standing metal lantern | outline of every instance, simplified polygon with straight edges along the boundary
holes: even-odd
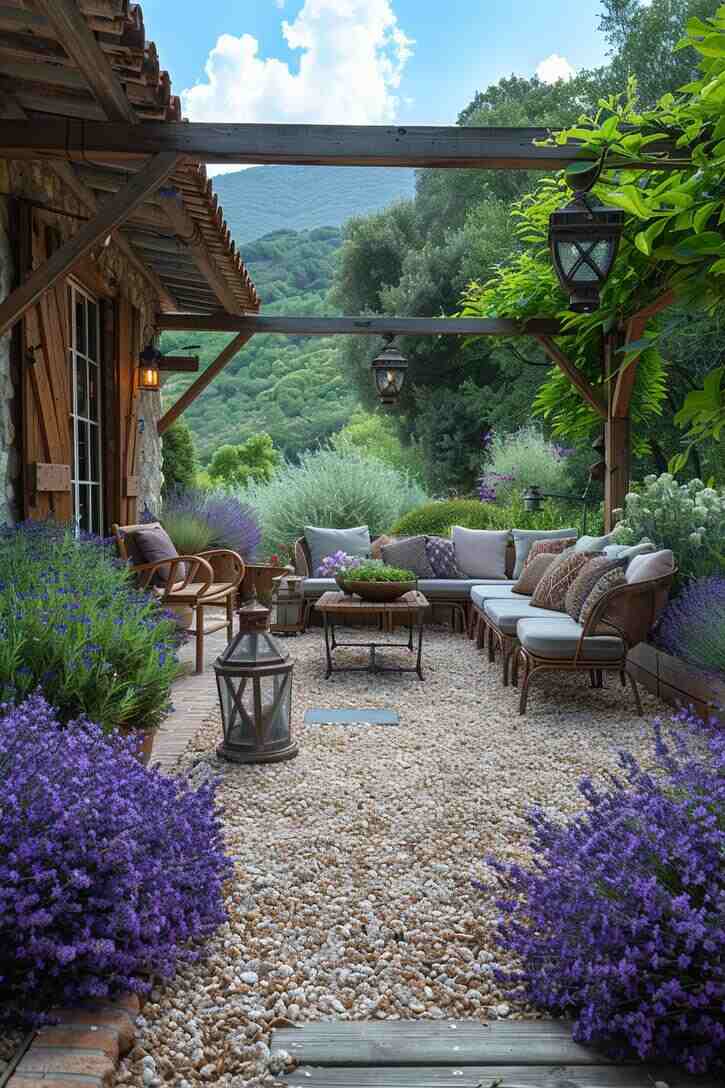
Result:
[[[217,748],[217,754],[224,759],[242,763],[275,762],[291,758],[297,754],[297,745],[291,734],[291,685],[293,666],[287,653],[280,648],[269,632],[270,609],[253,601],[239,611],[240,630],[214,664],[222,715],[223,741]]]
[[[272,604],[270,628],[274,633],[285,634],[296,634],[304,631],[305,606],[304,589],[304,578],[290,571],[287,571],[273,579],[275,587],[272,594]]]

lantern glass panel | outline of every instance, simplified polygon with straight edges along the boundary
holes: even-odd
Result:
[[[222,676],[218,684],[223,716],[225,743],[240,749],[247,749],[251,752],[266,748],[272,744],[288,741],[290,733],[290,672],[286,670],[270,675],[251,677]]]

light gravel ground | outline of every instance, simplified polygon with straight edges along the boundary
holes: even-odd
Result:
[[[180,771],[196,765],[197,776],[211,767],[224,778],[218,797],[224,809],[229,850],[236,860],[236,878],[228,893],[229,922],[210,944],[207,956],[154,993],[144,1009],[137,1046],[119,1071],[118,1083],[151,1087],[165,1082],[181,1088],[209,1083],[236,1088],[266,1084],[282,1063],[269,1053],[270,1028],[312,1020],[535,1016],[536,1010],[512,1003],[493,980],[493,963],[504,962],[492,936],[496,914],[492,895],[475,890],[472,881],[485,875],[484,856],[526,860],[528,835],[525,813],[533,803],[563,815],[578,808],[577,781],[586,774],[595,777],[615,767],[618,747],[642,754],[650,749],[647,724],[635,716],[631,695],[611,678],[605,691],[591,691],[587,676],[538,676],[532,686],[527,717],[518,717],[516,690],[501,687],[499,662],[489,666],[472,643],[439,627],[426,631],[424,684],[413,675],[338,674],[324,681],[320,630],[285,642],[295,663],[294,724],[301,753],[285,764],[243,767],[219,762],[213,754],[221,732],[217,718],[203,727],[179,763]],[[366,707],[396,708],[402,720],[399,727],[302,726],[305,708]],[[659,703],[642,693],[648,719],[660,710]]]

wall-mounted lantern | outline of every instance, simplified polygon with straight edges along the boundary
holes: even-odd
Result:
[[[152,343],[148,343],[140,353],[138,364],[138,386],[139,390],[156,391],[160,389],[160,361],[163,355]]]

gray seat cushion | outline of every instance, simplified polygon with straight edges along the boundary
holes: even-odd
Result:
[[[573,660],[583,628],[580,624],[564,614],[541,619],[528,617],[520,619],[515,630],[521,646],[538,656],[560,660]],[[615,661],[621,658],[624,648],[623,640],[615,636],[592,636],[586,638],[582,649],[585,661]]]
[[[419,579],[418,584],[418,590],[431,600],[444,599],[466,602],[469,600],[471,588],[481,583],[481,579],[462,578],[460,579]]]
[[[518,600],[509,598],[500,599],[490,598],[484,602],[484,612],[498,629],[505,634],[515,636],[517,624],[520,619],[527,617],[539,619],[546,616],[546,612],[540,608],[532,606],[529,602],[529,598],[519,596]],[[561,613],[563,619],[568,619],[567,614]]]
[[[513,581],[493,581],[489,583],[479,581],[470,591],[471,602],[481,609],[486,599],[502,599],[529,602],[529,598],[523,595],[512,593]]]
[[[305,578],[303,584],[303,591],[305,599],[317,599],[324,593],[328,591],[339,591],[339,587],[334,578]]]

